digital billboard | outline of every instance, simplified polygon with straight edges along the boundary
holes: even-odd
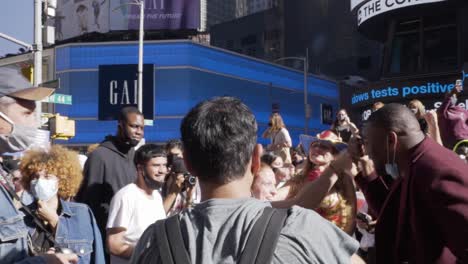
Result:
[[[135,30],[139,29],[140,7],[132,0],[58,0],[55,19],[53,17],[56,30],[56,40],[60,41],[85,34],[94,32],[105,33],[112,31],[116,31]],[[190,29],[198,29],[200,22],[200,0],[143,0],[144,4],[144,30],[167,30]]]

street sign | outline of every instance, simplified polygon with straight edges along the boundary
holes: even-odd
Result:
[[[72,97],[71,95],[59,94],[55,93],[44,100],[44,102],[59,104],[73,105],[72,104]]]

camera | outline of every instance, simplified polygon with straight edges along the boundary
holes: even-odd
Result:
[[[196,177],[190,174],[186,168],[183,159],[179,158],[175,158],[172,160],[171,169],[171,173],[176,174],[183,174],[184,178],[184,190],[191,187],[195,186],[196,182],[197,182]]]
[[[196,177],[187,172],[188,173],[184,173],[184,177],[185,179],[184,184],[186,188],[195,186],[196,182]]]

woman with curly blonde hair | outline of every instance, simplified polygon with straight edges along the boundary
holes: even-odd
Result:
[[[104,253],[101,236],[92,212],[87,205],[78,203],[70,202],[77,192],[83,178],[77,153],[55,144],[49,151],[41,150],[33,150],[27,151],[21,162],[20,169],[23,176],[22,180],[25,189],[29,191],[36,200],[28,206],[46,226],[47,231],[38,227],[32,216],[26,214],[25,222],[28,227],[31,238],[32,248],[35,254],[41,254],[47,252],[52,248],[67,248],[72,250],[80,257],[78,263],[104,263]],[[50,239],[51,235],[55,239]]]

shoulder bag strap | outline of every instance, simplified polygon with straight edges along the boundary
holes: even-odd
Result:
[[[158,220],[155,225],[155,230],[156,228],[155,234],[157,241],[158,248],[162,263],[167,264],[174,264],[173,256],[172,256],[168,239],[168,235],[166,231],[165,224],[165,220]]]
[[[279,236],[287,215],[288,209],[275,209],[270,207],[266,207],[263,212],[261,217],[256,222],[250,234],[246,244],[239,263],[242,264],[257,264],[270,263],[274,253]]]
[[[179,215],[175,215],[165,220],[165,226],[171,252],[174,259],[174,264],[187,264],[191,263],[190,257],[186,249],[181,230]]]

